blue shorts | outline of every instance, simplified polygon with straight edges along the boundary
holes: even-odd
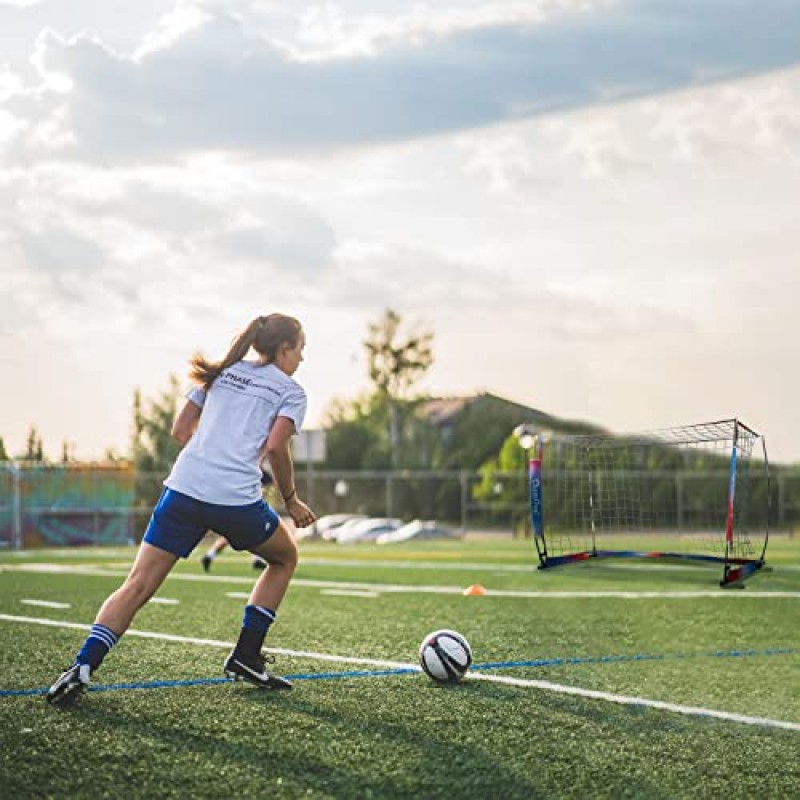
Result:
[[[187,558],[209,529],[226,538],[234,550],[251,550],[264,542],[274,533],[280,521],[276,512],[262,499],[250,504],[239,506],[219,505],[201,501],[166,487],[153,511],[143,539],[147,543],[183,558]]]

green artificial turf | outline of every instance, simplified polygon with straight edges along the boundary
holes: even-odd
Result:
[[[313,542],[301,545],[301,565],[266,645],[291,652],[277,655],[275,672],[295,677],[292,693],[269,693],[220,680],[227,643],[236,640],[244,600],[227,594],[246,593],[257,576],[245,555],[225,553],[205,576],[196,557],[180,564],[157,595],[178,604],[148,604],[136,618],[132,630],[213,641],[218,644],[124,636],[92,682],[108,691],[88,691],[71,710],[47,707],[41,693],[70,662],[85,634],[83,630],[31,621],[89,624],[103,599],[118,586],[133,557],[134,549],[50,551],[0,554],[0,791],[3,797],[121,797],[572,798],[793,797],[800,780],[800,542],[783,538],[771,542],[768,558],[772,571],[754,577],[743,590],[720,590],[718,569],[631,561],[608,561],[537,571],[529,542],[510,540],[348,547]],[[457,629],[471,642],[476,670],[460,685],[442,688],[422,675],[358,661],[367,659],[414,664],[423,635],[442,626]],[[648,700],[796,724],[794,729],[676,712],[646,704]],[[543,592],[711,592],[712,597],[616,597],[538,596]],[[476,582],[490,590],[487,596],[464,596],[461,590]],[[613,703],[610,694],[641,698],[641,705]],[[69,609],[28,605],[23,600],[69,603]],[[563,686],[603,693],[599,698],[568,694]],[[531,597],[492,595],[493,591],[538,593]],[[351,663],[323,659],[325,655],[351,658]]]

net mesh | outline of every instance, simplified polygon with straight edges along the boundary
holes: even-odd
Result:
[[[735,419],[628,435],[598,435],[556,436],[545,444],[542,471],[542,508],[547,555],[554,556],[609,549],[614,534],[661,534],[682,552],[725,557],[729,496],[733,461],[734,486],[733,527],[726,555],[749,559],[761,557],[766,535],[767,497],[765,450],[754,447],[761,437]]]

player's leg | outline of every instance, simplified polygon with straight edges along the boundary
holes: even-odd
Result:
[[[101,607],[87,637],[75,658],[74,664],[58,678],[48,692],[47,699],[51,704],[64,705],[72,703],[88,684],[90,676],[100,665],[108,653],[127,629],[137,612],[159,588],[177,560],[177,555],[142,542],[136,559],[123,585],[109,596]]]
[[[273,534],[257,548],[253,548],[251,552],[265,561],[268,566],[255,583],[247,604],[271,608],[276,611],[282,601],[298,563],[298,553],[295,541],[286,524],[280,521]]]
[[[165,489],[155,507],[135,561],[123,585],[104,602],[91,629],[72,666],[58,678],[47,694],[48,702],[58,705],[67,705],[74,701],[87,685],[91,674],[98,668],[107,654],[126,630],[137,612],[159,588],[179,557],[187,558],[207,530],[203,517],[202,503],[180,493]]]
[[[137,612],[158,590],[178,559],[178,555],[151,545],[143,541],[135,562],[128,576],[122,586],[108,597],[98,613],[96,624],[101,624],[113,631],[119,637],[126,631]]]
[[[223,551],[229,544],[227,539],[223,536],[217,536],[217,538],[204,556],[202,557],[201,561],[204,571],[209,572],[212,563],[219,553]]]
[[[290,688],[291,684],[286,680],[269,674],[265,669],[261,650],[265,638],[274,620],[297,565],[297,549],[293,538],[287,527],[267,504],[263,503],[258,508],[257,539],[248,545],[250,552],[266,561],[267,566],[257,580],[244,611],[242,626],[237,644],[225,663],[225,670],[231,676],[246,680],[263,688]],[[229,532],[229,538],[233,546],[239,549],[247,538],[245,532],[235,538]]]

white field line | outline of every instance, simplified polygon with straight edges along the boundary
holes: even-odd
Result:
[[[393,669],[413,669],[420,672],[419,666],[411,663],[334,655],[315,652],[264,647],[267,653],[338,663],[372,666]],[[235,642],[183,636],[178,635],[129,629],[124,635],[129,636],[169,641],[186,644],[216,647],[230,650],[235,646]],[[65,622],[41,618],[28,617],[0,614],[0,620],[5,621],[90,631],[91,625],[81,623]]]
[[[368,568],[372,567],[445,571],[472,571],[476,570],[515,573],[524,573],[537,572],[539,568],[537,564],[507,564],[487,562],[443,562],[439,561],[344,559],[308,556],[300,556],[303,565],[357,568]],[[33,556],[51,555],[61,558],[76,559],[102,555],[109,558],[130,557],[124,566],[128,566],[133,563],[131,551],[99,548],[79,548],[72,550],[62,550],[46,549],[11,551],[9,555],[21,559]],[[615,563],[604,560],[597,564],[588,566],[601,566],[605,569],[659,571],[674,571],[697,572],[701,567],[695,564],[647,563]],[[800,571],[800,565],[796,564],[767,565],[775,571]]]
[[[603,598],[640,599],[746,598],[755,599],[785,598],[800,599],[800,592],[776,591],[772,592],[741,590],[663,591],[634,592],[630,591],[549,591],[499,590],[489,589],[486,596],[495,597],[542,599],[599,599]],[[352,582],[294,578],[290,584],[294,587],[301,587],[385,593],[427,593],[452,595],[463,594],[465,586],[438,586]],[[63,574],[103,577],[123,577],[127,575],[127,571],[43,563],[37,564],[6,566],[0,569],[38,573]],[[218,575],[171,573],[168,580],[244,584],[252,586],[254,578]]]
[[[530,564],[498,564],[482,562],[452,562],[395,560],[363,560],[324,558],[309,558],[301,555],[302,565],[334,567],[341,566],[351,568],[395,568],[403,570],[414,569],[444,571],[458,571],[493,570],[499,572],[515,572],[528,573],[538,571],[538,565]]]
[[[18,601],[22,604],[57,609],[66,609],[71,608],[71,604],[53,601],[38,600],[34,599],[23,598]]]
[[[147,602],[151,603],[165,605],[177,605],[181,602],[176,599],[169,598],[153,597]]]
[[[380,593],[369,591],[358,591],[331,589],[322,589],[319,593],[323,595],[346,596],[376,598],[380,596]],[[242,592],[226,592],[224,596],[234,599],[249,599],[249,594]]]
[[[695,716],[796,731],[800,731],[800,723],[749,716],[706,708],[682,705],[552,683],[548,681],[529,680],[472,672],[468,674],[470,680],[479,680],[526,688],[535,688],[556,693],[570,695],[620,704],[657,709],[690,716]],[[264,648],[270,653],[330,662],[379,667],[391,669],[410,669],[420,672],[418,664],[378,659],[359,658],[277,648]],[[228,649],[234,646],[232,642],[134,630],[126,631],[126,636],[134,636],[188,644],[218,647]],[[65,622],[45,619],[0,614],[0,620],[72,629],[89,630],[91,626],[86,624]]]
[[[452,571],[476,571],[504,573],[534,573],[539,571],[539,564],[508,564],[488,562],[451,562],[431,561],[346,559],[315,557],[301,557],[302,564],[311,566],[361,568],[367,569],[377,567],[384,569]],[[603,569],[660,571],[680,571],[696,573],[700,567],[695,564],[666,564],[650,562],[646,564],[626,563],[613,563],[605,560],[594,565],[585,566],[602,566]],[[77,558],[81,555],[92,555],[84,550],[71,553],[50,552],[46,550],[36,551],[39,556],[49,554]],[[800,565],[789,565],[781,564],[771,568],[778,571],[800,571]],[[110,557],[127,555],[123,552],[108,551],[102,554]],[[134,562],[130,560],[112,565],[120,567],[128,567]],[[28,556],[29,552],[23,551],[12,555],[21,556]],[[105,566],[110,566],[111,562],[105,562]],[[104,568],[100,563],[97,568]]]
[[[557,693],[601,700],[618,704],[652,708],[690,716],[706,717],[748,724],[796,731],[800,731],[800,723],[751,716],[699,707],[689,706],[631,696],[621,695],[552,683],[547,681],[528,680],[487,674],[477,674],[472,672],[470,678],[521,687],[536,688]]]
[[[402,570],[413,569],[443,571],[492,571],[500,573],[534,573],[539,571],[539,564],[507,564],[488,562],[453,562],[396,560],[362,560],[306,557],[301,555],[301,564],[312,566],[362,568],[379,567],[383,569],[396,568]],[[661,563],[614,563],[606,560],[602,560],[592,564],[583,564],[588,568],[601,566],[605,569],[645,571],[679,571],[697,574],[703,565],[693,564]],[[800,571],[800,565],[786,565],[782,564],[775,566],[768,564],[774,571]]]
[[[131,549],[108,548],[100,547],[75,547],[73,548],[38,548],[15,550],[8,551],[8,555],[21,559],[46,555],[61,558],[73,559],[99,556],[117,558],[131,558],[131,563],[135,552]]]

